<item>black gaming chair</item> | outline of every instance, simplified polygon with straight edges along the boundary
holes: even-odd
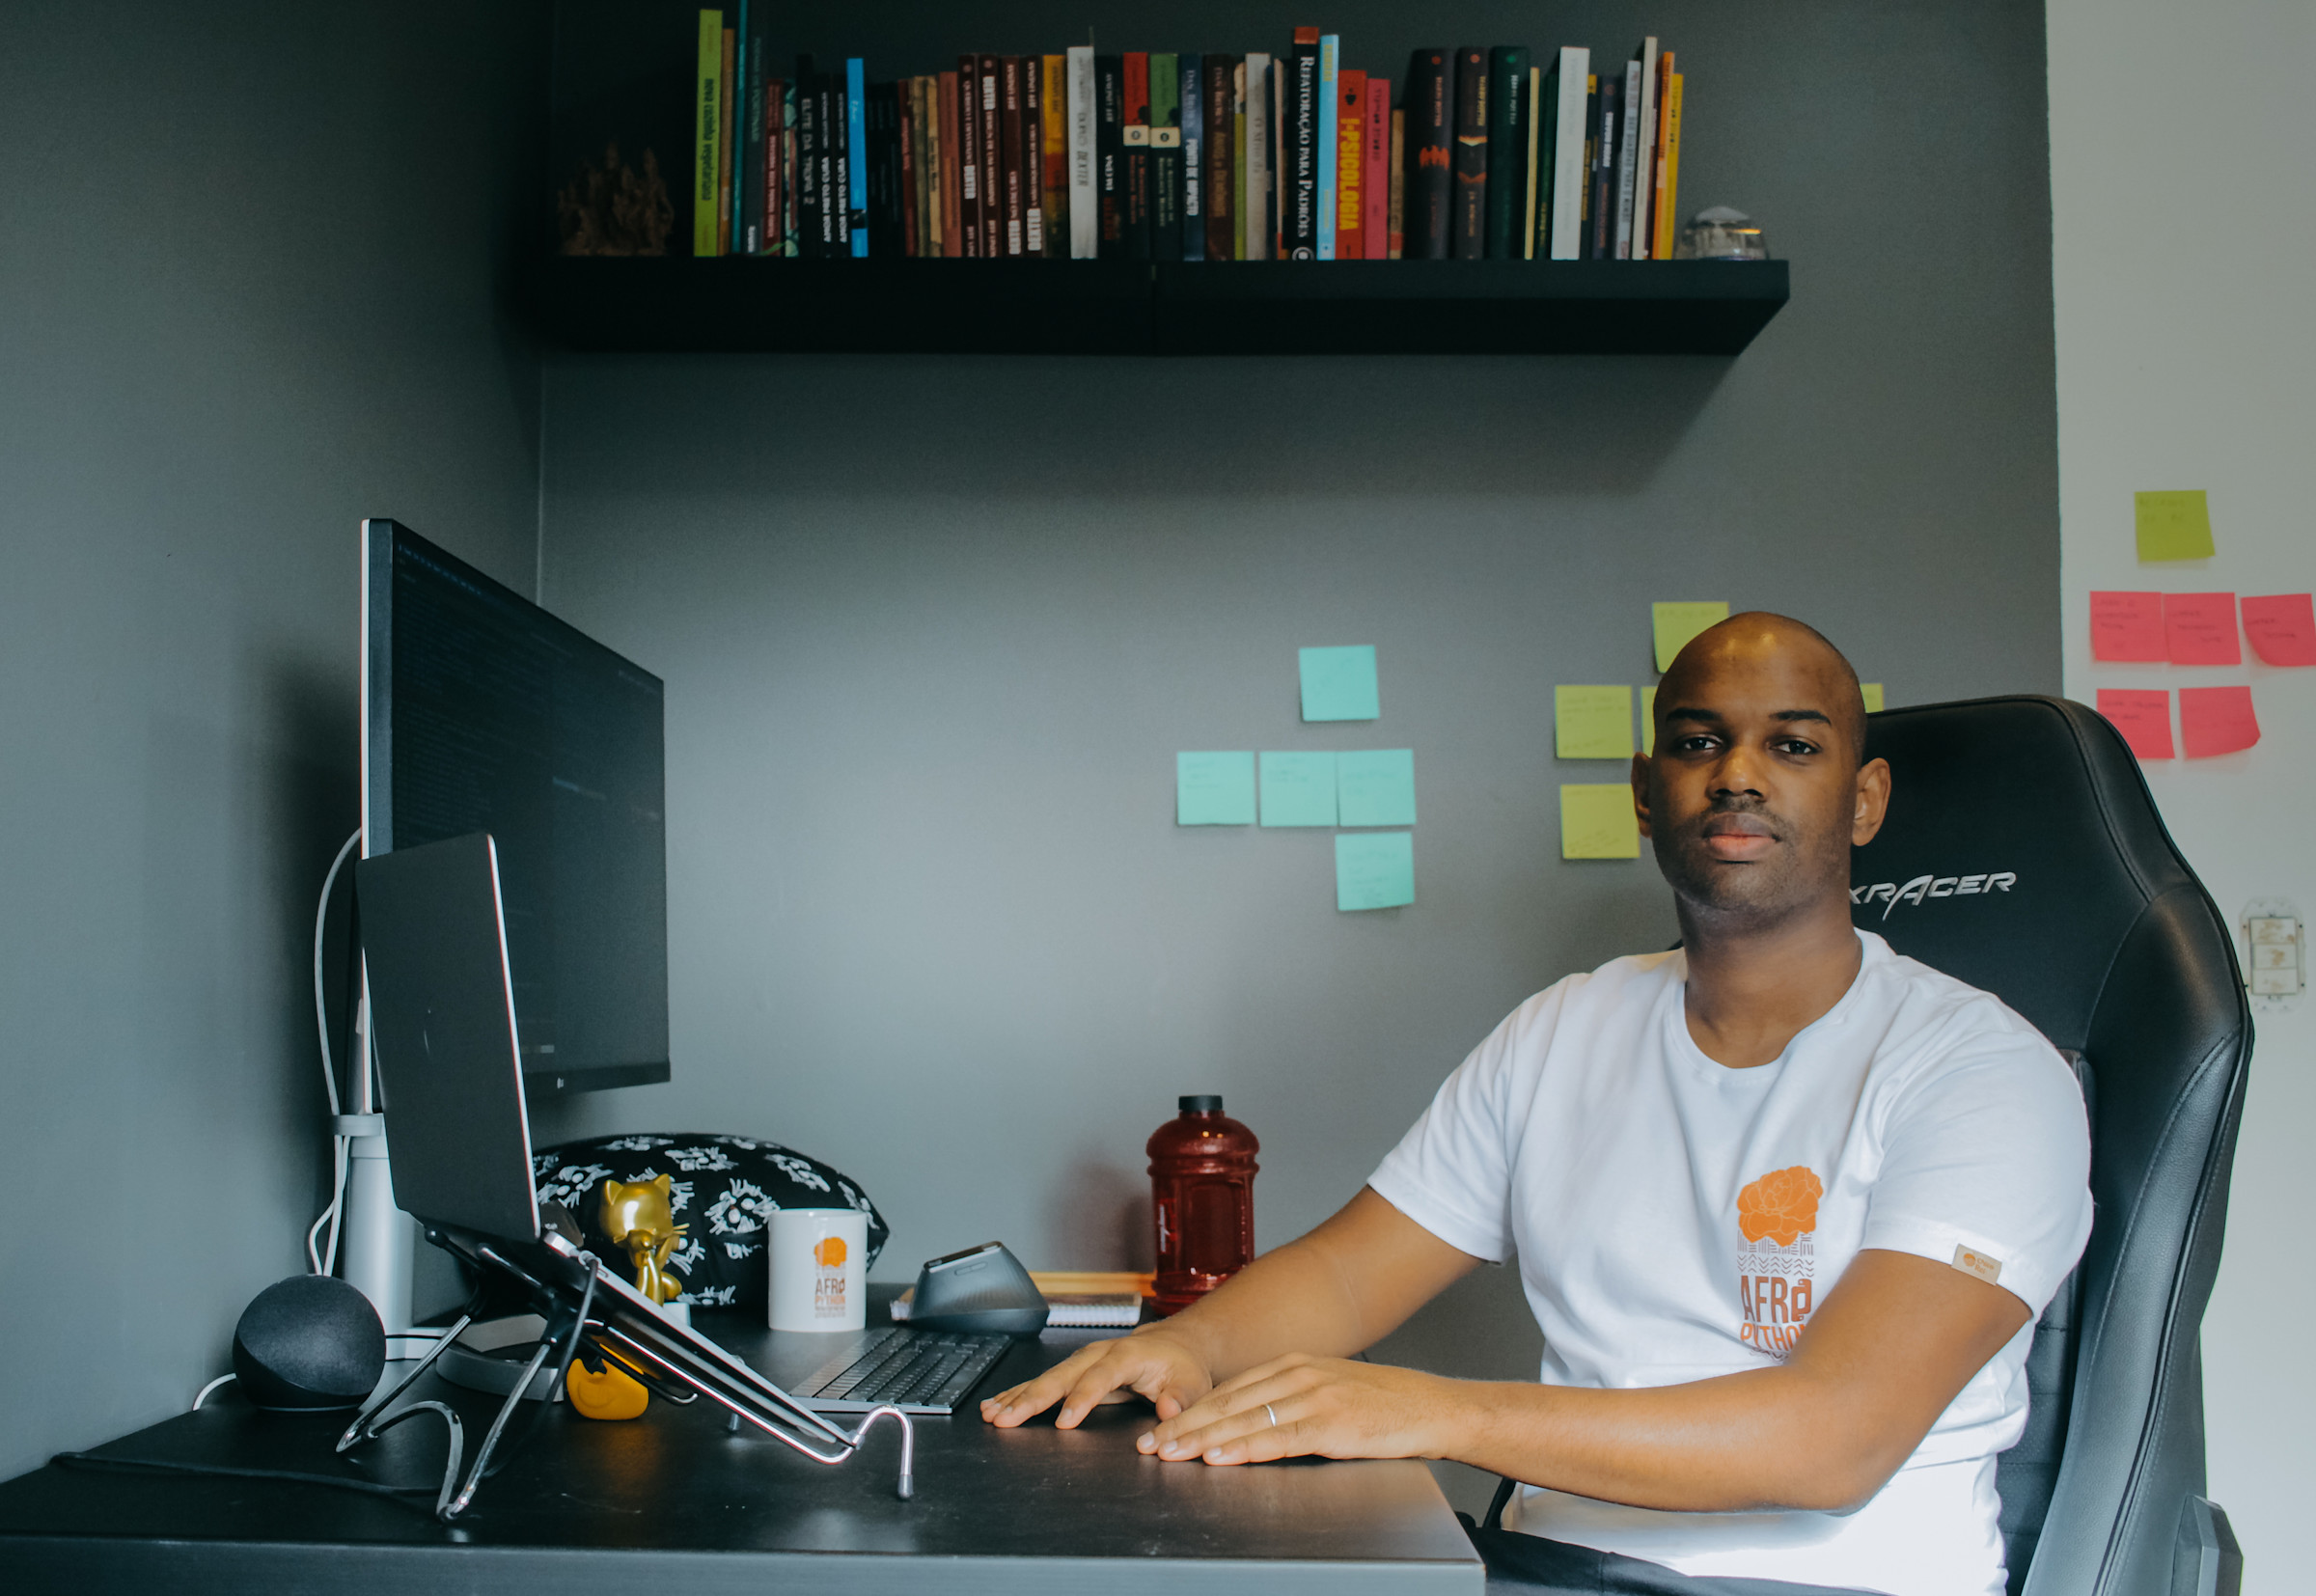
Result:
[[[1871,717],[1867,752],[1889,761],[1894,786],[1886,828],[1853,858],[1853,918],[1899,951],[1999,996],[2075,1061],[2090,1110],[2095,1225],[2080,1267],[2041,1318],[2029,1362],[2032,1409],[2024,1440],[2000,1460],[1999,1476],[2012,1596],[2230,1596],[2242,1566],[2223,1513],[2207,1501],[2198,1331],[2220,1255],[2226,1195],[2253,1033],[2230,927],[2170,841],[2133,756],[2110,725],[2082,704],[2042,697],[2006,697],[1896,709]]]

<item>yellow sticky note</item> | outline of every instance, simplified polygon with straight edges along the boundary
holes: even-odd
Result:
[[[1560,785],[1562,859],[1635,859],[1639,857],[1639,836],[1632,790],[1628,783]]]
[[[2143,562],[2177,561],[2210,558],[2216,553],[2205,490],[2136,492],[2135,503],[2137,559]]]
[[[1884,684],[1877,682],[1861,683],[1861,692],[1865,707],[1869,713],[1881,712],[1885,707]]]
[[[1556,754],[1560,758],[1629,758],[1634,752],[1632,689],[1627,686],[1560,686],[1555,687]]]
[[[1730,611],[1727,602],[1656,602],[1652,606],[1656,670],[1660,673],[1667,671],[1681,648],[1701,631],[1728,618]]]
[[[1640,701],[1640,753],[1653,756],[1654,729],[1654,700],[1656,696],[1656,687],[1644,686],[1639,690]]]

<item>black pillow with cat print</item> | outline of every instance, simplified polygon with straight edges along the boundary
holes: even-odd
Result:
[[[588,1248],[625,1278],[632,1274],[624,1251],[614,1248],[601,1226],[600,1202],[606,1179],[634,1183],[670,1175],[672,1214],[686,1233],[666,1266],[684,1288],[676,1303],[694,1306],[766,1308],[769,1268],[764,1254],[766,1215],[781,1209],[852,1207],[868,1215],[867,1268],[874,1263],[890,1235],[890,1227],[859,1184],[815,1159],[774,1142],[736,1135],[626,1134],[573,1142],[537,1150],[533,1162],[537,1196],[565,1204],[584,1229]]]

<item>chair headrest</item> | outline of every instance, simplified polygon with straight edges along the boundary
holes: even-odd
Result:
[[[2062,1048],[2083,1050],[2107,972],[2127,933],[2152,900],[2174,888],[2200,890],[2166,833],[2134,757],[2111,726],[2084,705],[2050,697],[2014,696],[1900,708],[1870,716],[1866,752],[1890,763],[1893,788],[1886,825],[1873,842],[1853,852],[1852,912],[1856,924],[1883,935],[1894,949],[1999,997]]]

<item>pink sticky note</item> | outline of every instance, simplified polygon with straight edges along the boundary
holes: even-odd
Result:
[[[2248,596],[2242,598],[2243,626],[2260,662],[2273,666],[2316,666],[2316,613],[2312,613],[2310,593]]]
[[[2096,661],[2149,662],[2168,659],[2164,621],[2163,595],[2153,592],[2093,592],[2089,594],[2092,653]]]
[[[2165,690],[2100,689],[2097,694],[2097,710],[2117,728],[2136,756],[2142,759],[2167,759],[2174,757],[2169,706],[2169,693]]]
[[[2242,663],[2234,593],[2172,593],[2163,595],[2164,623],[2169,662],[2181,665],[2234,665]]]
[[[2184,688],[2180,691],[2182,736],[2186,757],[2192,758],[2219,756],[2252,748],[2261,738],[2248,685],[2202,688]]]

